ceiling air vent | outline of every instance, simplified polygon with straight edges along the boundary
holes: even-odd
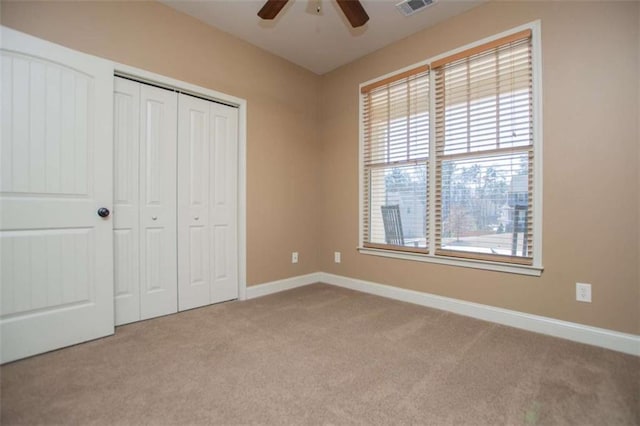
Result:
[[[408,16],[433,4],[437,0],[405,0],[395,5],[398,9],[403,15]]]

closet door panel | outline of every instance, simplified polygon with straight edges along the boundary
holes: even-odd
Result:
[[[210,119],[209,114],[210,102],[187,95],[179,95],[179,113],[178,188],[178,267],[179,311],[209,304],[210,294],[210,279],[211,261],[210,244],[211,236],[209,231],[210,193]]]
[[[139,148],[140,84],[116,76],[114,98],[114,206],[113,219],[114,223],[115,321],[116,326],[140,320],[139,251]]]
[[[140,159],[139,163],[140,191],[140,243],[141,311],[140,320],[176,312],[177,308],[177,281],[176,200],[176,177],[177,93],[146,85],[141,85],[140,136]]]
[[[237,213],[237,202],[238,120],[238,109],[211,102],[210,108],[212,143],[210,162],[212,166],[211,173],[211,199],[212,247],[214,262],[213,277],[210,284],[211,288],[210,304],[238,298],[238,280]]]

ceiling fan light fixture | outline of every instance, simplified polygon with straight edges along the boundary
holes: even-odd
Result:
[[[359,0],[335,0],[345,16],[353,28],[359,27],[365,24],[369,19],[368,15],[361,4]],[[267,0],[258,13],[258,16],[263,19],[269,20],[274,19],[286,4],[288,0]],[[317,0],[316,7],[316,13],[321,15],[321,0]]]

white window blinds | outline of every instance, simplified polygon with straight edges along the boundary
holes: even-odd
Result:
[[[533,127],[532,62],[531,31],[524,31],[443,59],[432,64],[435,81],[435,147],[437,183],[434,202],[436,214],[435,237],[435,254],[531,265],[533,256],[533,229],[532,225],[533,203],[533,162],[534,156]]]
[[[427,252],[428,216],[429,96],[429,67],[423,66],[380,81],[362,88],[363,106],[363,208],[363,242],[366,247],[374,247],[423,252]]]

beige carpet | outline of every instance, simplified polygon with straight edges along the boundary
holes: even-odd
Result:
[[[221,304],[117,328],[117,335],[0,367],[2,424],[130,424],[369,424],[525,424],[628,425],[640,423],[640,358],[321,284],[317,284],[250,301]]]

